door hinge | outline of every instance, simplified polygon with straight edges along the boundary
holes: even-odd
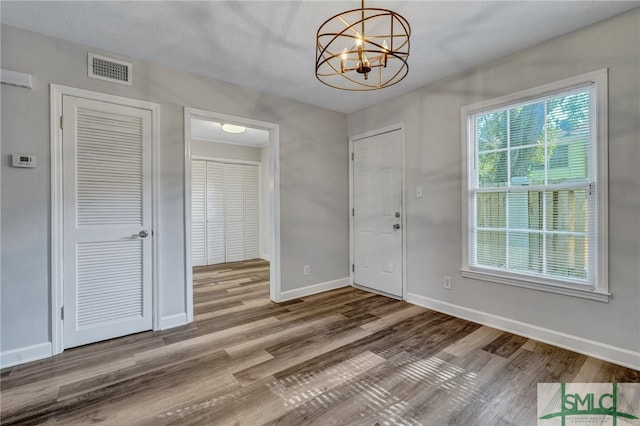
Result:
[[[355,272],[355,266],[356,265],[352,264],[352,272]]]
[[[62,306],[61,309],[61,320],[64,320],[64,306]]]
[[[352,152],[351,155],[351,160],[354,161],[354,152]]]
[[[60,123],[60,128],[63,129],[63,116],[60,116],[60,121],[59,119]]]
[[[352,208],[352,216],[355,216],[355,210],[356,209]]]

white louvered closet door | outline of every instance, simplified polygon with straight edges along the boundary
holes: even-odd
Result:
[[[206,180],[207,161],[192,160],[192,171],[191,175],[192,179],[191,187],[192,193],[192,220],[191,224],[192,232],[192,266],[198,266],[207,265],[207,243],[206,224],[207,218],[206,205],[207,201]]]
[[[260,174],[258,165],[234,164],[203,160],[192,160],[192,266],[208,265],[259,258],[260,232],[260,192]]]
[[[260,220],[259,167],[252,165],[244,165],[244,176],[243,191],[244,195],[243,204],[243,218],[244,258],[245,260],[258,258],[260,254],[260,239],[259,220]]]
[[[245,260],[244,253],[244,221],[243,217],[244,203],[244,166],[241,164],[224,164],[224,202],[225,210],[224,214],[225,226],[225,254],[226,262],[232,262]]]
[[[225,262],[225,221],[224,214],[225,210],[224,205],[224,182],[223,178],[224,168],[223,164],[209,161],[207,161],[207,185],[206,189],[207,195],[207,264],[216,264]]]
[[[152,247],[151,210],[152,200],[151,177],[151,111],[87,99],[63,96],[63,188],[64,194],[63,217],[64,347],[68,348],[151,329],[152,325]]]

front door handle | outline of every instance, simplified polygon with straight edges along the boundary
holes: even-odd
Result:
[[[399,224],[394,224],[393,227],[394,230],[399,230],[401,227],[401,225]]]

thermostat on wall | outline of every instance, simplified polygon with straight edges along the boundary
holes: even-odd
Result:
[[[34,155],[22,154],[12,154],[12,163],[13,167],[30,168],[36,168],[36,158]]]

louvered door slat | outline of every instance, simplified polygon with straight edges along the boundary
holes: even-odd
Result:
[[[243,165],[239,164],[224,164],[224,171],[225,212],[225,237],[226,243],[225,247],[226,255],[226,261],[231,262],[244,260],[243,213]]]
[[[244,171],[243,194],[243,228],[244,250],[244,260],[259,258],[259,220],[260,216],[259,195],[259,170],[258,166],[250,165],[244,165]]]
[[[192,160],[192,181],[191,185],[192,195],[192,222],[191,226],[192,248],[192,262],[193,266],[207,265],[206,248],[206,161]]]
[[[76,146],[77,178],[77,226],[99,226],[119,224],[127,224],[142,225],[142,191],[143,187],[142,160],[142,119],[110,114],[110,115],[87,109],[78,109],[76,115],[77,137]],[[96,137],[96,130],[104,131],[110,129],[118,130],[119,137],[110,139]],[[107,185],[103,183],[108,181],[113,185]]]
[[[78,301],[77,326],[79,330],[114,319],[132,318],[138,318],[142,316],[142,288],[140,284],[142,277],[142,257],[141,240],[130,240],[132,241],[101,243],[83,243],[78,245],[77,256],[77,287]]]
[[[207,198],[207,250],[208,264],[213,264],[224,263],[226,258],[225,249],[224,186],[224,164],[207,161],[207,184],[206,188]]]

